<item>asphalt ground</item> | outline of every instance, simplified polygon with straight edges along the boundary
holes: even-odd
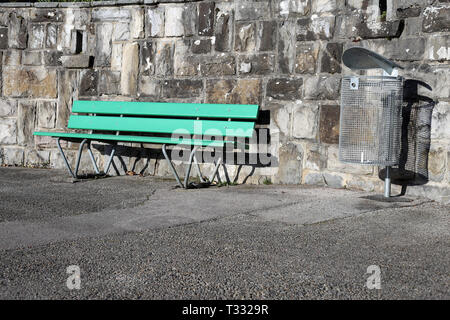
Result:
[[[151,177],[129,176],[94,179],[73,183],[64,171],[16,168],[0,168],[0,299],[450,299],[450,206],[419,198],[395,198],[387,203],[370,193],[318,187],[272,185],[264,186],[245,185],[184,190],[174,187],[174,181]],[[80,282],[69,282],[73,274],[67,271],[71,265],[80,270]],[[71,283],[80,283],[79,289],[69,288]]]

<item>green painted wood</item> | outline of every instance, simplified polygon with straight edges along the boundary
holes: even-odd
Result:
[[[135,115],[159,116],[178,117],[191,117],[214,118],[249,119],[256,119],[258,114],[258,105],[219,104],[176,103],[154,102],[133,102],[111,101],[89,101],[79,100],[73,102],[72,113],[79,113],[112,114]]]
[[[230,121],[204,120],[180,119],[154,118],[119,117],[97,116],[87,116],[71,115],[69,121],[68,128],[75,129],[101,130],[108,131],[119,131],[142,132],[188,134],[218,136],[251,137],[253,133],[254,122]]]
[[[108,141],[138,142],[146,143],[165,144],[188,145],[208,146],[213,147],[223,147],[227,143],[234,143],[231,141],[201,140],[199,139],[186,139],[180,138],[180,139],[168,137],[159,137],[137,136],[116,135],[98,134],[70,133],[50,132],[34,132],[33,135],[44,136],[49,136],[57,138],[57,137],[69,139],[87,139],[101,141],[103,140]]]

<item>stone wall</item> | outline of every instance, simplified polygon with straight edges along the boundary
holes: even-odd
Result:
[[[62,160],[52,139],[32,136],[34,130],[65,130],[73,99],[259,104],[270,116],[267,124],[260,124],[259,128],[268,128],[271,136],[270,153],[275,160],[272,167],[227,165],[220,175],[236,182],[261,183],[319,184],[339,188],[361,189],[380,193],[383,186],[377,167],[348,165],[338,162],[339,106],[341,76],[352,72],[341,63],[342,51],[353,46],[363,46],[388,57],[406,68],[400,73],[407,78],[422,81],[432,87],[431,91],[420,85],[418,93],[437,102],[432,112],[431,133],[428,156],[428,182],[424,184],[408,188],[406,193],[423,195],[440,201],[450,202],[450,88],[449,84],[450,36],[450,2],[443,0],[239,0],[196,1],[166,0],[122,1],[71,3],[0,4],[0,50],[1,72],[0,125],[0,164],[9,165],[63,168]],[[122,157],[115,160],[118,174],[128,171],[163,176],[171,174],[155,147],[139,150],[140,144],[123,144]],[[99,162],[104,163],[109,147],[98,144],[95,152]],[[66,142],[65,146],[72,164],[76,153],[77,144]],[[82,160],[89,166],[87,157]]]

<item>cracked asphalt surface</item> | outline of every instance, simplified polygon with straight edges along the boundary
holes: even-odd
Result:
[[[157,179],[153,177],[115,177],[72,183],[62,171],[18,168],[0,168],[0,299],[401,299],[450,299],[450,207],[418,197],[389,202],[368,199],[369,193],[317,187],[293,186],[236,186],[189,190],[173,189],[174,181]],[[81,290],[68,290],[66,268],[71,265],[79,265],[81,272]],[[367,289],[366,284],[369,265],[378,265],[381,271],[381,289]]]

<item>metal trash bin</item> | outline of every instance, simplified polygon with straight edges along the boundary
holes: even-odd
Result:
[[[383,69],[383,76],[346,76],[342,78],[341,93],[339,151],[339,160],[345,163],[386,166],[385,191],[385,197],[390,197],[390,167],[399,164],[401,142],[403,87],[403,78],[398,76],[398,65],[373,52],[363,48],[350,48],[344,52],[342,59],[344,64],[352,70],[359,70],[379,68]]]

